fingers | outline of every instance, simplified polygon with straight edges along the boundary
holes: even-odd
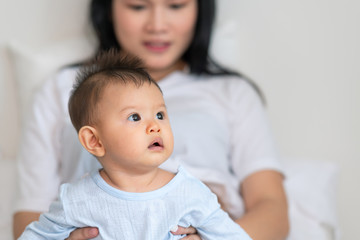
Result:
[[[198,235],[197,234],[197,230],[195,228],[191,227],[186,228],[179,226],[178,227],[177,231],[173,232],[171,232],[175,235],[188,235],[185,237],[181,239],[183,240],[201,240],[200,236]]]
[[[174,235],[191,234],[195,234],[197,233],[196,229],[190,226],[191,227],[186,228],[179,226],[178,227],[177,231],[171,233],[175,234]]]
[[[66,240],[85,240],[89,239],[94,238],[99,234],[98,229],[93,227],[94,228],[87,227],[89,228],[82,228],[74,230]]]
[[[196,229],[190,226],[191,227],[183,228],[185,227],[178,226],[178,228],[175,232],[171,232],[175,235],[180,235],[184,234],[188,235],[195,234],[197,233]]]
[[[189,235],[183,238],[180,239],[182,240],[201,240],[200,236],[195,234],[191,234],[193,235]]]

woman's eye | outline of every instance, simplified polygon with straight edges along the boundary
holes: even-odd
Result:
[[[158,112],[156,115],[156,118],[160,120],[163,120],[164,118],[164,114],[162,112]]]
[[[129,5],[129,8],[136,11],[140,11],[146,8],[146,6],[144,5]]]
[[[175,10],[183,8],[186,4],[182,3],[180,4],[171,4],[169,5],[171,9],[174,9]]]
[[[140,115],[138,114],[132,114],[132,115],[128,117],[129,122],[130,121],[135,121],[133,122],[137,121],[140,121],[141,119]]]

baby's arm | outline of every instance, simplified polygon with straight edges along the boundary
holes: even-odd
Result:
[[[197,230],[200,235],[202,240],[208,240],[212,239],[221,240],[221,239],[226,240],[236,239],[241,240],[251,240],[248,234],[236,223],[229,217],[229,215],[220,208],[216,209],[209,217],[202,222],[200,226],[196,227]]]
[[[41,214],[39,220],[32,223],[28,225],[23,233],[20,237],[19,240],[34,239],[64,239],[68,237],[71,232],[76,228],[68,223],[66,217],[65,211],[63,205],[61,197],[59,200],[52,203],[50,207],[49,212]]]
[[[197,230],[199,234],[203,240],[208,240],[212,239],[221,240],[231,240],[235,239],[240,240],[251,240],[248,234],[241,228],[239,224],[235,223],[226,212],[221,209],[217,199],[216,195],[213,193],[204,185],[203,187],[204,189],[202,197],[202,201],[198,201],[204,206],[199,206],[199,209],[203,209],[203,213],[196,217],[199,221],[197,226],[193,225]]]

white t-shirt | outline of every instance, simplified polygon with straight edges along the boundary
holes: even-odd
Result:
[[[259,97],[252,87],[245,81],[235,76],[196,76],[181,72],[175,72],[159,82],[163,92],[175,140],[174,152],[172,156],[162,167],[174,171],[180,163],[193,175],[208,184],[213,191],[222,197],[222,201],[232,217],[237,218],[243,214],[244,208],[239,192],[240,183],[248,176],[257,171],[268,169],[281,171],[263,105]],[[76,68],[63,70],[52,79],[46,82],[40,92],[36,95],[32,113],[27,119],[19,155],[19,194],[15,210],[46,211],[51,203],[57,196],[60,184],[78,179],[83,174],[99,167],[98,161],[82,148],[78,140],[76,132],[70,121],[67,105],[69,96],[76,74]]]

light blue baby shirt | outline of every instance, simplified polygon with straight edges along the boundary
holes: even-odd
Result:
[[[176,175],[170,182],[163,187],[154,191],[141,193],[125,192],[112,187],[103,180],[98,171],[94,172],[76,183],[61,185],[59,200],[51,204],[49,212],[41,215],[39,221],[31,223],[19,239],[65,239],[76,228],[91,226],[98,227],[100,235],[95,239],[154,240],[162,240],[179,239],[184,236],[174,236],[169,230],[178,225],[185,227],[191,226],[195,227],[203,240],[211,239],[216,240],[226,239],[231,240],[249,240],[250,238],[244,230],[237,224],[221,209],[216,196],[200,181],[189,174],[184,168],[180,166]]]

